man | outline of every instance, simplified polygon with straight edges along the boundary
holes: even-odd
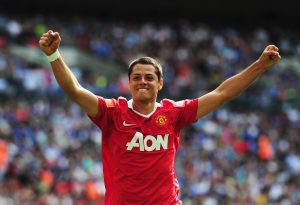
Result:
[[[128,101],[124,98],[108,99],[95,95],[82,87],[64,62],[58,51],[61,40],[59,33],[51,30],[41,36],[39,43],[41,50],[47,55],[57,82],[67,95],[83,109],[94,123],[102,130],[102,146],[104,177],[106,190],[105,197],[105,205],[131,204],[138,205],[169,205],[182,204],[178,197],[179,188],[174,168],[174,159],[178,147],[181,129],[185,126],[194,122],[198,119],[215,110],[223,104],[237,96],[270,67],[278,62],[281,58],[277,47],[273,45],[267,46],[258,59],[243,71],[225,81],[214,90],[198,98],[176,102],[166,99],[156,103],[158,91],[163,88],[163,73],[160,64],[152,58],[146,57],[137,59],[130,64],[128,72],[129,81],[128,86],[133,98]]]

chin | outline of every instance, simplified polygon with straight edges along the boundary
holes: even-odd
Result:
[[[137,95],[135,98],[135,100],[140,101],[147,101],[151,100],[151,97],[150,97],[146,95]]]

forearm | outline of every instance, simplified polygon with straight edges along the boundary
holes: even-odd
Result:
[[[237,96],[246,89],[260,76],[264,73],[266,69],[259,61],[255,61],[255,62],[238,74],[233,76],[230,78],[224,81],[216,90],[216,92],[220,93],[223,97],[223,102],[225,102],[232,99]]]
[[[238,74],[237,74],[226,80],[219,86],[214,90],[200,97],[199,97],[197,113],[196,119],[198,119],[213,111],[219,107],[223,104],[237,96],[247,88],[260,76],[270,67],[275,64],[280,60],[281,56],[279,55],[278,48],[273,45],[268,45],[265,49],[261,55],[258,60],[253,63],[248,67]]]
[[[51,63],[52,70],[57,81],[59,85],[66,94],[72,99],[73,99],[76,97],[76,93],[77,93],[80,86],[76,78],[69,68],[65,63],[62,58],[63,57],[59,57],[58,59],[52,62]]]
[[[55,77],[59,85],[66,94],[75,102],[90,116],[94,116],[98,115],[98,100],[97,96],[92,93],[88,90],[81,87],[78,81],[74,75],[65,63],[59,53],[58,50],[61,40],[60,36],[58,32],[54,32],[50,30],[41,36],[39,41],[39,45],[43,52],[47,55],[49,62],[51,62],[51,66]]]

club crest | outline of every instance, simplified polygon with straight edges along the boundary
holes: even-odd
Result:
[[[164,115],[158,115],[157,117],[156,115],[155,121],[157,125],[161,126],[165,126],[168,122],[168,120],[166,116]]]

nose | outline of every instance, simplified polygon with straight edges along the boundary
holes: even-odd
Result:
[[[147,82],[148,81],[144,78],[146,77],[142,77],[140,83],[142,84],[146,84]]]

